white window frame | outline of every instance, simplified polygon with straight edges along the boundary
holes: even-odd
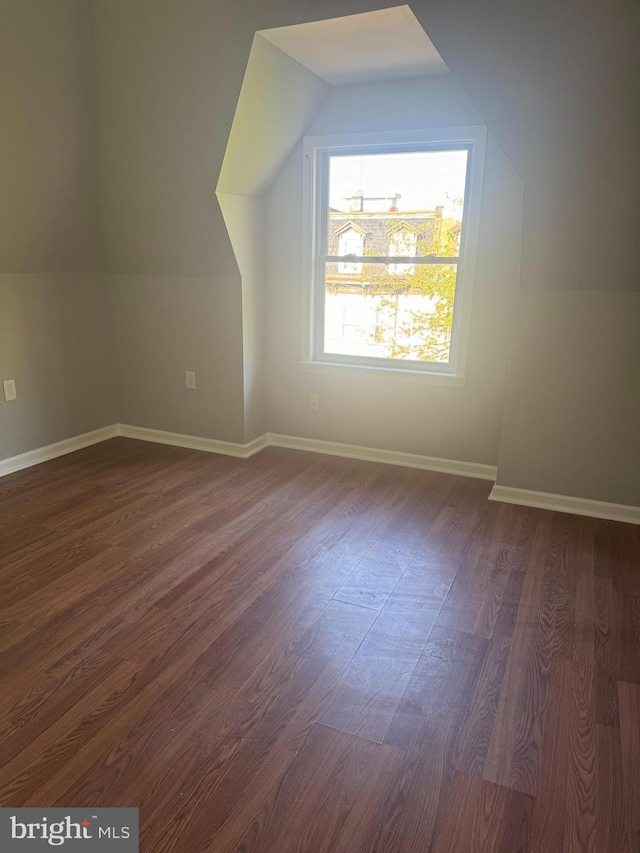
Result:
[[[305,137],[303,144],[303,229],[303,269],[306,282],[303,299],[302,355],[300,365],[303,370],[379,378],[434,382],[453,385],[464,385],[478,242],[486,140],[486,128],[481,126],[421,130]],[[324,295],[327,228],[322,221],[328,207],[328,177],[327,170],[329,155],[385,153],[396,151],[412,151],[454,149],[463,147],[468,149],[463,225],[460,243],[449,362],[441,363],[324,353]],[[388,257],[388,263],[398,264],[397,258]],[[366,258],[354,258],[352,262],[366,262]]]

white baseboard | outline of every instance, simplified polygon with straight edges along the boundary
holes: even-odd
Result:
[[[600,501],[579,498],[510,487],[495,484],[489,497],[490,500],[586,516],[636,524],[640,524],[640,507],[623,505]]]
[[[105,441],[118,435],[117,424],[105,427],[26,452],[0,461],[0,477],[5,476],[12,473],[73,452],[82,448]]]
[[[402,466],[486,479],[494,481],[497,469],[493,466],[442,459],[400,452],[277,434],[267,433],[246,444],[241,444],[191,436],[122,424],[118,424],[118,434],[126,437],[233,456],[239,458],[248,458],[268,446],[275,446]]]
[[[495,480],[496,468],[483,464],[458,461],[341,443],[267,433],[246,444],[236,443],[123,424],[115,424],[105,428],[0,461],[0,477],[13,472],[105,440],[118,436],[181,447],[246,459],[268,446],[275,446],[377,462],[490,480]]]
[[[266,447],[268,443],[266,434],[246,444],[236,443],[140,427],[124,424],[117,424],[117,434],[126,437],[156,443],[165,444],[245,459],[253,455]]]
[[[494,481],[497,471],[496,467],[478,463],[465,462],[368,447],[271,433],[267,433],[246,444],[242,444],[175,433],[123,424],[114,424],[109,426],[11,457],[0,461],[0,477],[27,468],[117,436],[125,437],[247,459],[268,446],[274,446],[433,471]],[[522,489],[494,484],[489,500],[636,524],[640,524],[640,507],[612,503]]]
[[[267,438],[267,445],[296,449],[394,465],[495,481],[497,468],[489,465],[438,458],[402,452],[334,442],[268,433]]]

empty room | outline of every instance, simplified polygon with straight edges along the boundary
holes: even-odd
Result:
[[[409,4],[387,0],[0,0],[0,852],[47,850],[184,853],[640,853],[640,103],[640,6],[627,0],[416,0]]]

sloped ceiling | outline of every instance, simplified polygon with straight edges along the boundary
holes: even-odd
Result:
[[[448,74],[449,70],[426,33],[407,5],[377,11],[263,31],[262,36],[332,86],[420,76]]]
[[[330,90],[329,85],[256,33],[247,67],[217,186],[217,193],[250,196],[261,196],[290,153]]]
[[[333,86],[405,78],[443,75],[448,73],[447,67],[408,5],[373,12],[261,31],[255,36],[217,186],[218,197],[224,205],[223,195],[262,196],[301,137]]]

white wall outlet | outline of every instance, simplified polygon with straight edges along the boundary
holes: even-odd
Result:
[[[4,398],[6,402],[15,401],[17,398],[17,391],[16,384],[15,380],[3,380],[3,386]]]
[[[319,411],[319,399],[318,395],[309,395],[309,411]]]
[[[185,373],[185,386],[187,389],[196,390],[196,372],[187,370]]]

